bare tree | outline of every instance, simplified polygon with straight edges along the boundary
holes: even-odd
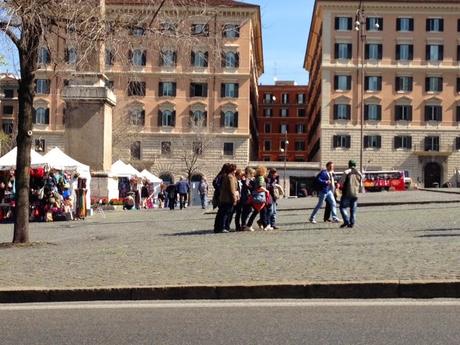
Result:
[[[55,73],[69,74],[68,64],[71,57],[74,71],[89,71],[100,72],[104,70],[104,59],[108,48],[113,49],[113,55],[126,60],[126,49],[133,41],[132,32],[138,28],[146,35],[141,41],[154,45],[161,51],[161,45],[167,43],[173,44],[179,47],[192,46],[198,38],[191,37],[190,28],[186,23],[190,16],[205,16],[211,21],[213,17],[208,11],[205,0],[144,0],[138,4],[149,11],[130,11],[125,8],[132,5],[132,1],[107,1],[114,9],[106,9],[105,0],[0,0],[0,34],[9,39],[18,50],[20,75],[18,95],[19,102],[17,144],[18,151],[16,173],[16,218],[14,226],[13,243],[24,243],[29,241],[29,220],[30,153],[32,145],[32,124],[33,102],[35,94],[34,81],[37,70],[40,66],[38,60],[42,48],[47,49],[52,58]],[[71,43],[75,50],[62,54],[58,47]],[[130,66],[127,62],[125,70],[130,71]],[[213,44],[210,38],[209,45]]]
[[[14,144],[14,140],[11,134],[8,134],[6,133],[2,130],[0,130],[0,155],[3,155],[10,151],[13,148]]]

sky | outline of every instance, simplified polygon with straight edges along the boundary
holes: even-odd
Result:
[[[290,80],[294,81],[299,85],[306,85],[308,80],[308,73],[303,69],[303,64],[314,2],[314,0],[239,0],[246,2],[260,5],[262,18],[262,30],[265,72],[260,79],[260,83],[265,85],[274,84],[274,80]],[[4,37],[0,39],[0,54],[4,54],[8,64],[0,67],[0,71],[17,72],[18,59],[9,47],[7,40]]]

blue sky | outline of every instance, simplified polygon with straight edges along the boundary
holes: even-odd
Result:
[[[308,80],[308,74],[303,68],[303,63],[314,1],[315,0],[242,0],[244,1],[260,5],[262,16],[262,31],[263,39],[265,72],[259,82],[265,85],[274,83],[274,78],[281,80],[291,80],[296,81],[298,85],[306,84]],[[16,72],[18,62],[17,58],[14,54],[10,53],[13,50],[7,48],[7,43],[5,38],[0,38],[1,52],[10,64],[0,67],[0,71],[5,71]]]

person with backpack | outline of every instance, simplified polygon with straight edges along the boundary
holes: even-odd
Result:
[[[356,168],[356,162],[353,160],[349,160],[348,165],[349,169],[345,170],[345,171],[340,180],[339,184],[342,190],[342,196],[340,202],[340,210],[344,222],[339,228],[353,228],[356,220],[356,216],[358,195],[362,187],[362,175]],[[350,217],[347,212],[346,208],[350,208]]]
[[[269,223],[269,219],[267,219],[267,210],[272,201],[270,195],[269,191],[265,188],[266,186],[265,177],[267,173],[267,169],[263,166],[259,166],[256,170],[256,173],[254,181],[254,188],[249,199],[249,203],[252,207],[253,211],[249,219],[247,224],[243,230],[248,231],[254,231],[252,225],[256,217],[260,214],[261,223],[263,230],[268,231],[273,229]]]
[[[318,195],[319,199],[317,204],[309,218],[309,221],[314,224],[317,224],[316,216],[323,204],[325,200],[330,203],[331,208],[332,220],[333,223],[338,223],[341,221],[337,216],[336,204],[334,196],[335,188],[335,183],[333,175],[334,167],[334,163],[330,161],[326,165],[326,169],[321,170],[321,171],[315,178],[314,185],[318,191]]]

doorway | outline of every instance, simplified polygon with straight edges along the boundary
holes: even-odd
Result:
[[[441,176],[442,170],[441,165],[435,162],[431,162],[426,164],[424,170],[424,174],[425,188],[441,187]]]

